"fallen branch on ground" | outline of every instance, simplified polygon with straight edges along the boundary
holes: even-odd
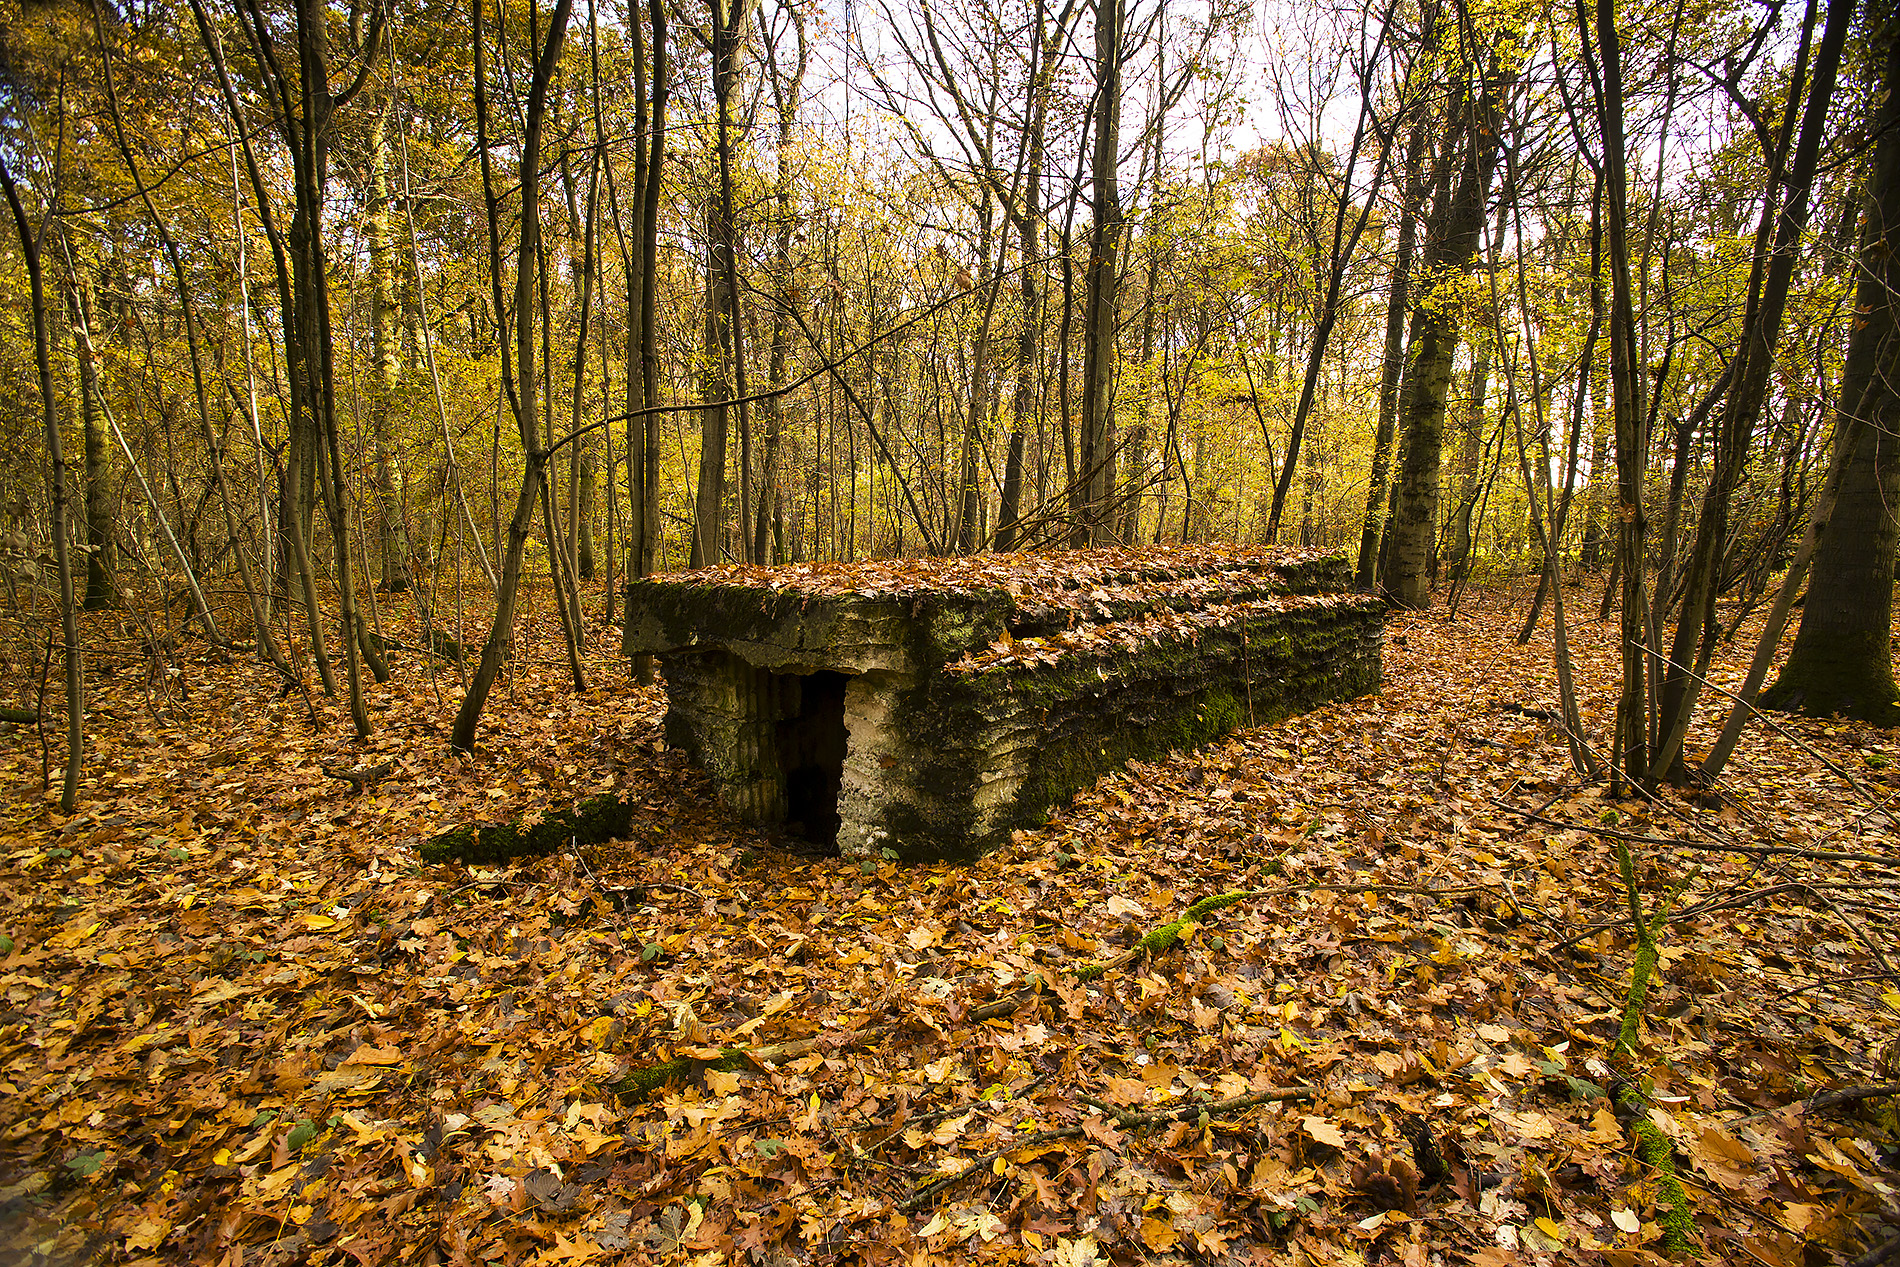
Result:
[[[1524,819],[1544,825],[1587,834],[1608,840],[1705,851],[1767,856],[1789,856],[1814,860],[1845,861],[1888,866],[1900,866],[1900,857],[1852,852],[1817,850],[1791,846],[1753,844],[1731,841],[1702,841],[1631,833],[1590,823],[1569,821],[1515,808],[1504,802],[1495,800],[1493,804]]]
[[[1818,1093],[1812,1097],[1773,1109],[1765,1110],[1742,1117],[1724,1121],[1719,1124],[1726,1128],[1768,1119],[1795,1109],[1802,1115],[1823,1111],[1862,1100],[1900,1096],[1900,1083],[1882,1083],[1855,1087],[1839,1088]]]
[[[588,796],[570,809],[552,808],[539,812],[538,822],[523,819],[508,823],[463,825],[441,833],[424,842],[419,851],[423,862],[430,864],[457,861],[472,864],[491,864],[525,856],[543,856],[583,845],[591,845],[626,836],[632,815],[631,803],[610,792]]]
[[[660,1063],[631,1070],[607,1088],[622,1099],[638,1099],[664,1086],[702,1075],[706,1071],[735,1072],[746,1069],[765,1070],[768,1066],[807,1055],[829,1046],[834,1049],[860,1046],[887,1039],[914,1027],[906,1022],[851,1031],[817,1035],[756,1048],[729,1046],[709,1055],[680,1055]],[[1033,986],[970,1010],[968,1020],[978,1023],[1012,1014],[1025,1002],[1039,994],[1040,980]]]
[[[384,762],[379,764],[352,768],[327,765],[321,767],[324,774],[332,778],[348,782],[352,785],[351,795],[359,795],[367,785],[381,780],[389,775],[393,769],[393,762]]]

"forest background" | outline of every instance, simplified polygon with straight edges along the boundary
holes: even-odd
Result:
[[[16,730],[3,1043],[18,1154],[5,1199],[57,1198],[65,1243],[178,1253],[410,1253],[561,1261],[641,1244],[661,1256],[824,1241],[887,1220],[892,1243],[1082,1263],[1100,1247],[1347,1246],[1620,1244],[1631,1253],[1900,1253],[1869,1123],[1821,1127],[1818,1109],[1890,1099],[1892,857],[1891,758],[1868,725],[1756,726],[1751,701],[1891,727],[1900,253],[1900,23],[1888,1],[1756,5],[1394,1],[1368,10],[1072,0],[821,9],[787,3],[364,5],[0,1],[0,420],[0,646]],[[1217,540],[1342,550],[1395,607],[1388,694],[1104,784],[967,876],[758,857],[657,749],[651,666],[613,656],[624,582],[662,570],[910,557]],[[443,887],[408,854],[413,823],[562,796],[586,784],[644,797],[638,886],[604,884],[584,856]],[[1062,1151],[1158,1131],[1221,1191],[1129,1187],[1007,1142],[1046,1118]],[[713,1071],[708,1040],[808,1042],[840,999],[865,1064],[814,1054]],[[1015,988],[1051,901],[1091,909],[1035,959],[1077,977],[1059,1011]],[[1266,913],[1216,936],[1202,917],[1130,929],[1216,879]],[[1173,1077],[1208,1104],[1272,1119],[1195,1144]],[[847,1163],[817,1096],[895,1129]],[[1013,1206],[931,1205],[993,1163]],[[900,1002],[947,1054],[883,1049]],[[759,1197],[717,1225],[680,1184]],[[1464,1180],[1429,1161],[1455,1113]],[[1764,973],[1796,970],[1810,973],[1755,1015]],[[1452,621],[1478,594],[1498,602],[1474,636]],[[658,1067],[707,1078],[679,1090],[637,1083]],[[183,1093],[230,1118],[170,1117]],[[1342,791],[1339,753],[1372,762]],[[1088,1227],[1049,1220],[1100,1198]],[[1307,1081],[1257,1086],[1275,1061]],[[429,1088],[438,1056],[464,1089]]]
[[[69,708],[78,706],[81,650],[73,609],[119,608],[122,645],[162,659],[179,634],[246,641],[296,689],[346,690],[359,735],[369,729],[360,684],[392,644],[430,647],[468,682],[452,742],[472,749],[526,575],[555,595],[576,686],[589,625],[611,626],[625,578],[689,566],[1215,539],[1300,541],[1356,555],[1359,580],[1411,608],[1458,597],[1475,569],[1612,568],[1600,611],[1623,610],[1628,661],[1615,761],[1634,778],[1674,769],[1711,649],[1784,573],[1782,621],[1815,549],[1833,651],[1798,658],[1783,701],[1892,719],[1884,605],[1860,597],[1892,564],[1890,428],[1891,395],[1891,16],[1882,5],[1579,7],[1387,3],[1382,9],[1039,3],[819,10],[793,4],[674,9],[274,7],[15,5],[4,16],[7,181],[17,214],[6,257],[6,544],[19,664],[51,669],[35,630],[64,623]]]

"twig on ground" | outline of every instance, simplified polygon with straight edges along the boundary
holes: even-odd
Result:
[[[1896,1231],[1887,1240],[1850,1262],[1846,1267],[1877,1267],[1900,1256],[1900,1231]]]
[[[1205,1114],[1210,1118],[1229,1115],[1272,1101],[1308,1101],[1316,1098],[1317,1090],[1308,1084],[1269,1087],[1258,1092],[1219,1101],[1192,1102],[1172,1109],[1148,1113],[1139,1113],[1112,1105],[1087,1096],[1077,1097],[1083,1102],[1113,1118],[1119,1127],[1134,1129],[1186,1120]]]
[[[1851,931],[1885,972],[1891,976],[1898,975],[1894,965],[1875,939],[1869,936],[1860,921],[1850,918],[1824,890],[1818,888],[1813,890],[1815,896],[1831,909],[1839,920]]]
[[[1900,1083],[1882,1083],[1853,1087],[1841,1088],[1820,1092],[1813,1096],[1775,1109],[1761,1111],[1738,1118],[1724,1120],[1719,1124],[1725,1128],[1768,1119],[1797,1108],[1801,1115],[1828,1110],[1844,1104],[1870,1099],[1900,1096]]]
[[[1887,981],[1895,979],[1885,973],[1866,973],[1840,977],[1826,977],[1813,980],[1793,989],[1785,991],[1775,996],[1770,1001],[1776,1003],[1823,987],[1875,981]]]
[[[979,1106],[981,1101],[955,1104],[909,1117],[893,1126],[889,1121],[867,1124],[852,1129],[870,1131],[890,1126],[889,1133],[866,1148],[859,1150],[861,1158],[867,1160],[886,1145],[909,1130],[933,1125]],[[1045,1072],[1021,1087],[1012,1089],[1005,1103],[1019,1104],[1053,1076]]]
[[[1788,856],[1827,861],[1847,861],[1900,868],[1900,856],[1886,856],[1848,852],[1811,850],[1792,846],[1759,845],[1736,842],[1688,840],[1631,833],[1593,824],[1563,820],[1520,809],[1495,799],[1493,804],[1513,814],[1544,825],[1581,832],[1606,839],[1715,852]]]
[[[392,762],[384,762],[379,764],[352,768],[328,765],[321,766],[323,773],[332,778],[348,782],[352,785],[351,796],[360,795],[367,785],[381,780],[389,775],[394,767]]]

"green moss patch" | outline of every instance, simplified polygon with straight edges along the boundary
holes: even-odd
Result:
[[[590,845],[625,836],[631,822],[631,805],[614,794],[605,793],[584,799],[570,809],[546,812],[538,821],[457,826],[432,838],[421,847],[422,861],[430,864],[458,861],[471,864],[492,864],[526,856],[544,856],[575,845]]]

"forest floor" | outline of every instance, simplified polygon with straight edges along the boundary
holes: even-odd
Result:
[[[1615,802],[1571,773],[1556,708],[1547,623],[1528,647],[1513,642],[1530,591],[1520,586],[1389,622],[1385,691],[1104,778],[1041,828],[969,866],[907,866],[804,855],[730,820],[660,735],[661,695],[629,685],[610,630],[595,632],[591,692],[574,694],[544,599],[470,760],[446,750],[455,674],[412,655],[370,693],[375,736],[359,745],[335,704],[283,698],[267,670],[188,649],[162,703],[141,663],[97,678],[80,812],[63,819],[43,792],[38,737],[17,727],[0,753],[0,1260],[30,1263],[793,1264],[842,1262],[1471,1263],[1660,1261],[1660,1189],[1635,1156],[1610,1057],[1634,954],[1611,832],[1629,835],[1645,900],[1676,894],[1636,1072],[1653,1083],[1647,1117],[1670,1141],[1705,1260],[1780,1265],[1836,1263],[1884,1243],[1900,1223],[1893,1099],[1809,1100],[1819,1092],[1894,1082],[1896,888],[1900,886],[1900,734],[1787,717],[1750,730],[1711,809],[1676,796]],[[420,867],[416,847],[437,829],[558,805],[605,788],[634,799],[631,840],[505,868]],[[1588,733],[1607,744],[1617,670],[1614,627],[1589,621],[1573,631]],[[633,1070],[735,1044],[792,1050],[627,1099],[612,1089]],[[1187,928],[1174,946],[1083,982],[1076,968],[1116,955],[1208,894],[1254,892]],[[321,766],[393,766],[360,795]],[[1746,628],[1715,677],[1732,684],[1748,651]],[[1569,602],[1592,615],[1599,578]]]

